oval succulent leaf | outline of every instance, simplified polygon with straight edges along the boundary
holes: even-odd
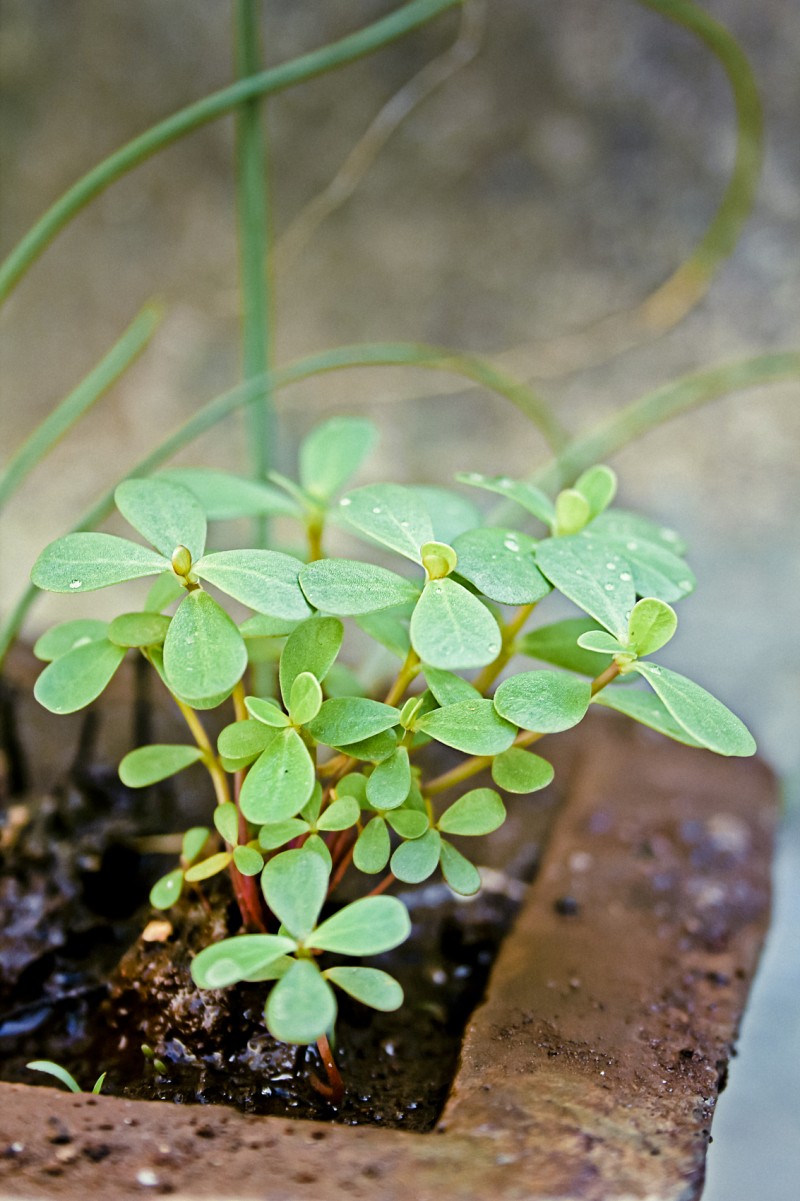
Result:
[[[449,834],[472,836],[484,835],[492,832],[502,825],[506,817],[505,807],[498,793],[489,788],[477,788],[466,793],[453,803],[442,815],[437,824],[440,831]]]
[[[391,848],[386,822],[383,817],[377,816],[368,822],[359,836],[354,848],[353,861],[358,870],[368,874],[376,874],[384,870],[389,860]]]
[[[164,744],[140,747],[126,754],[119,765],[119,777],[127,787],[138,788],[145,787],[170,777],[192,764],[202,759],[203,753],[198,747],[186,745],[171,745]]]
[[[46,709],[59,714],[72,713],[86,706],[101,694],[115,673],[126,653],[125,649],[114,645],[104,638],[78,646],[49,664],[39,676],[34,687],[34,696]]]
[[[580,635],[578,639],[578,646],[591,652],[609,655],[615,655],[625,652],[628,648],[612,635],[603,630],[593,630]],[[602,665],[596,660],[597,666],[594,671],[598,674]]]
[[[443,876],[448,885],[459,895],[470,896],[474,895],[479,891],[481,884],[481,879],[477,868],[450,843],[443,839],[441,844],[440,859]]]
[[[144,612],[135,612],[120,615],[111,622],[108,628],[108,637],[111,642],[126,648],[136,648],[160,645],[164,642],[171,619],[156,613]]]
[[[590,618],[579,617],[568,619],[540,627],[525,634],[517,641],[516,648],[519,653],[580,674],[594,677],[603,666],[594,653],[583,650],[577,643],[582,634],[592,631],[598,631],[602,628]]]
[[[480,525],[482,520],[480,511],[470,500],[450,490],[436,486],[415,485],[410,488],[420,499],[430,514],[436,540],[452,545],[454,539],[459,535]]]
[[[494,758],[491,770],[493,781],[503,790],[516,794],[528,794],[548,786],[554,777],[554,770],[551,764],[542,757],[517,747],[512,747]]]
[[[184,865],[191,865],[198,857],[206,845],[210,834],[208,827],[193,827],[185,832],[182,840],[181,859]]]
[[[298,516],[301,512],[300,507],[282,491],[268,484],[221,470],[195,467],[171,469],[157,477],[179,485],[191,492],[201,506],[208,520],[228,520],[242,517],[266,515],[279,515]]]
[[[364,740],[389,729],[399,722],[399,711],[394,707],[366,698],[329,698],[322,705],[318,714],[308,726],[308,731],[318,741],[334,747]]]
[[[695,747],[700,747],[704,745],[681,727],[663,703],[653,692],[627,687],[607,687],[596,695],[593,702],[621,713],[642,724],[678,742]]]
[[[185,587],[171,567],[161,573],[151,586],[147,594],[143,608],[146,612],[159,613],[185,596]]]
[[[361,464],[377,443],[378,434],[375,426],[370,420],[349,416],[337,416],[318,425],[307,435],[301,444],[299,454],[299,479],[305,491],[317,499],[327,501],[342,488],[357,471]]]
[[[536,554],[538,566],[556,588],[623,642],[627,639],[628,616],[634,605],[636,597],[632,572],[629,564],[617,552],[613,551],[588,530],[571,536],[547,539],[539,544]]]
[[[300,941],[305,940],[314,928],[328,891],[329,873],[320,857],[305,849],[293,849],[280,853],[268,862],[262,875],[262,888],[269,907],[289,933]]]
[[[412,840],[421,837],[427,830],[430,824],[427,813],[414,809],[403,807],[402,808],[389,811],[386,815],[387,822],[402,839]]]
[[[336,616],[310,618],[302,622],[289,636],[281,654],[279,670],[281,694],[286,704],[290,699],[292,685],[296,676],[303,672],[311,672],[320,683],[324,681],[340,650],[343,638],[344,628]]]
[[[751,756],[757,751],[755,741],[745,725],[723,704],[700,686],[679,674],[649,662],[636,662],[632,668],[644,677],[679,725],[706,748],[726,756]]]
[[[523,481],[517,481],[505,476],[489,476],[476,472],[457,473],[456,478],[463,483],[499,494],[515,502],[548,526],[555,521],[555,511],[553,503],[546,494],[533,485]]]
[[[301,563],[290,555],[268,550],[230,550],[208,554],[193,566],[199,578],[215,586],[228,595],[260,613],[288,620],[302,620],[308,616],[310,609],[299,583]]]
[[[639,541],[663,548],[678,556],[685,553],[686,545],[677,532],[667,527],[657,525],[640,514],[615,508],[602,513],[593,524],[594,532],[629,540]]]
[[[408,751],[403,747],[399,747],[392,755],[377,765],[367,782],[367,797],[371,805],[377,809],[386,810],[397,808],[406,800],[411,787],[411,772]]]
[[[506,529],[485,528],[471,530],[455,539],[453,546],[458,558],[457,572],[466,579],[488,598],[500,603],[514,605],[531,604],[539,601],[551,591],[551,586],[536,566],[534,555],[536,541],[525,534]]]
[[[370,485],[350,492],[340,501],[339,514],[348,527],[371,540],[400,554],[416,563],[421,564],[420,546],[434,540],[433,528],[430,516],[424,503],[414,491],[399,485]]]
[[[356,759],[377,764],[385,760],[393,754],[397,746],[397,737],[394,730],[390,729],[354,743],[336,744],[335,749],[339,750]]]
[[[696,585],[695,576],[684,560],[673,552],[661,546],[634,538],[609,537],[601,531],[593,536],[613,554],[618,554],[625,558],[633,575],[635,589],[637,594],[644,597],[653,597],[666,601],[676,601],[692,592]]]
[[[387,973],[379,969],[360,966],[337,966],[326,970],[323,974],[325,978],[358,1000],[374,1009],[384,1012],[393,1011],[401,1007],[404,997],[402,986]]]
[[[309,602],[324,613],[342,616],[353,616],[373,613],[398,605],[418,600],[420,586],[398,574],[376,565],[343,559],[321,559],[305,565],[300,574],[300,584]]]
[[[336,1020],[337,1007],[333,989],[323,978],[318,967],[309,960],[298,960],[293,963],[271,991],[265,1009],[266,1024],[273,1037],[283,1042],[295,1044],[312,1044],[331,1030]]]
[[[371,639],[384,647],[399,659],[404,660],[410,648],[409,621],[413,611],[413,605],[404,605],[375,613],[356,617],[355,622]]]
[[[583,472],[575,482],[574,489],[584,496],[589,506],[590,515],[593,520],[607,509],[615,497],[617,489],[617,478],[615,472],[606,465],[596,465]]]
[[[642,657],[657,651],[671,640],[677,627],[677,617],[673,609],[663,601],[652,598],[645,598],[636,603],[630,617],[628,641],[631,647]]]
[[[435,870],[439,861],[441,845],[441,838],[437,830],[429,829],[422,837],[413,840],[403,842],[395,851],[391,859],[391,870],[398,879],[406,883],[419,883],[428,878]]]
[[[229,852],[219,852],[193,865],[185,871],[185,879],[190,882],[197,882],[211,877],[225,870],[231,864],[232,856]]]
[[[224,757],[231,760],[253,761],[267,748],[277,735],[276,729],[254,719],[246,719],[232,723],[221,731],[218,740],[218,752]]]
[[[432,711],[417,721],[416,728],[444,744],[471,755],[494,755],[506,750],[513,742],[517,732],[516,726],[499,714],[492,700],[480,698],[461,702]]]
[[[187,488],[163,479],[129,479],[120,484],[115,491],[115,504],[125,519],[149,542],[166,557],[170,557],[177,546],[182,545],[188,549],[193,561],[199,559],[204,550],[206,534],[206,518],[201,506],[195,497]]]
[[[77,619],[56,625],[39,637],[33,648],[34,655],[42,661],[49,662],[57,659],[79,646],[105,638],[108,630],[108,623],[100,620],[92,619]]]
[[[351,796],[342,796],[333,802],[319,817],[316,824],[318,830],[327,831],[337,831],[350,828],[356,824],[359,818],[361,810],[357,800]]]
[[[407,910],[399,899],[388,896],[364,897],[348,905],[323,922],[305,941],[309,947],[347,955],[364,956],[383,953],[401,944],[410,935],[411,923]]]
[[[296,816],[306,804],[312,793],[315,781],[314,767],[308,752],[299,734],[293,729],[287,728],[280,731],[252,767],[245,778],[240,795],[240,808],[245,817],[256,824],[275,823]]]
[[[321,686],[315,676],[310,672],[303,672],[298,675],[293,682],[290,694],[289,707],[289,712],[292,722],[296,725],[305,725],[316,717],[323,702],[323,698]]]
[[[264,860],[261,854],[253,848],[248,846],[236,846],[233,852],[233,861],[238,871],[245,876],[254,876],[260,873],[264,866]]]
[[[274,850],[287,844],[295,838],[308,832],[309,827],[307,821],[295,817],[282,822],[263,825],[259,832],[259,844],[263,850]]]
[[[560,732],[578,724],[585,714],[591,699],[591,688],[588,681],[552,671],[543,670],[518,674],[502,682],[495,693],[494,704],[499,714],[524,729],[544,733]]]
[[[590,519],[591,512],[588,500],[582,493],[574,489],[565,489],[556,497],[556,514],[555,533],[559,536],[575,534],[584,528]]]
[[[440,706],[443,706],[463,701],[478,700],[482,695],[467,681],[455,674],[442,669],[425,666],[424,671],[425,679],[431,692]]]
[[[502,640],[497,622],[487,608],[465,588],[450,578],[428,581],[412,615],[410,627],[411,644],[424,664],[445,669],[460,669],[483,666],[493,661],[501,650]]]
[[[162,573],[171,564],[164,557],[151,549],[117,536],[103,533],[90,532],[70,534],[49,544],[38,557],[31,572],[31,580],[39,588],[57,593],[84,592],[98,589],[143,577]]]
[[[241,934],[204,948],[191,962],[191,975],[196,985],[202,989],[220,989],[245,980],[283,955],[295,949],[296,944],[291,938],[267,934]]]
[[[232,801],[218,805],[214,810],[213,819],[215,828],[224,841],[231,846],[235,846],[238,842],[239,828],[239,814],[236,806]]]
[[[245,707],[253,719],[265,725],[276,728],[284,728],[290,724],[289,718],[283,711],[275,700],[268,698],[262,698],[247,696],[245,700]]]
[[[149,901],[152,907],[162,911],[171,907],[179,898],[183,888],[184,874],[182,869],[174,869],[158,880],[150,890]]]
[[[190,703],[227,694],[240,679],[247,665],[247,651],[243,640],[235,624],[215,600],[200,589],[188,594],[171,621],[163,648],[163,668],[170,688],[182,699]]]

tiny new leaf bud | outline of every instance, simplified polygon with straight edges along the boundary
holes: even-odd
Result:
[[[188,577],[190,571],[192,566],[192,559],[190,551],[184,545],[179,545],[172,551],[171,561],[174,572],[179,576],[184,578]]]
[[[430,580],[445,578],[454,570],[457,564],[457,556],[453,548],[445,543],[432,541],[424,544],[421,549],[422,562]]]

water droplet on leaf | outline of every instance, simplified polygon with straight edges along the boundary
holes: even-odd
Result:
[[[352,503],[350,497],[345,497],[340,500],[340,507],[344,507],[348,506]]]
[[[71,590],[79,589],[82,585],[82,581],[78,579],[74,579],[70,582],[69,586]]]
[[[622,572],[620,575],[620,580],[624,582],[629,582],[633,579],[631,573],[627,572]]]

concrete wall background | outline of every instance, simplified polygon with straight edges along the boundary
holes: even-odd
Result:
[[[797,342],[800,300],[800,153],[795,124],[800,101],[800,12],[776,1],[708,0],[704,7],[737,34],[756,69],[766,110],[768,153],[756,211],[736,252],[702,304],[665,338],[609,358],[581,331],[609,312],[634,306],[686,256],[702,234],[724,189],[733,151],[732,103],[722,70],[690,35],[629,0],[493,0],[479,56],[406,119],[353,195],[277,275],[279,362],[339,343],[407,337],[508,358],[553,401],[564,423],[577,430],[675,375]],[[91,368],[149,296],[161,296],[168,316],[145,356],[30,480],[6,515],[0,570],[2,595],[14,594],[36,555],[97,493],[203,402],[236,381],[238,355],[231,119],[223,119],[168,150],[113,186],[59,237],[17,290],[0,324],[4,424],[12,446]],[[800,774],[797,623],[800,408],[795,384],[734,396],[664,427],[616,457],[623,499],[687,535],[700,588],[681,608],[682,626],[667,660],[715,691],[750,722],[767,757],[787,776]],[[3,0],[0,239],[9,248],[63,188],[131,135],[231,78],[231,6],[218,0]],[[800,1034],[797,1005],[800,822],[785,826],[778,924],[715,1133],[708,1198],[784,1198],[800,1168],[795,1125],[800,1106]],[[460,468],[525,474],[544,454],[535,432],[504,401],[405,370],[330,375],[283,393],[281,463],[289,468],[298,439],[318,416],[339,409],[372,413],[383,431],[382,453],[369,469],[373,475],[428,481]],[[380,106],[456,36],[457,16],[450,14],[375,57],[274,99],[269,106],[275,223],[278,236],[330,179]],[[396,6],[386,0],[264,0],[265,53],[272,64],[340,35]],[[236,421],[181,458],[235,468],[243,458],[243,436]],[[31,617],[31,630],[68,615],[64,600],[45,599]],[[81,611],[108,612],[114,598],[100,593]],[[572,333],[571,357],[564,358],[562,336]]]

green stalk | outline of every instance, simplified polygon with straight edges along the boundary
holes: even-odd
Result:
[[[105,159],[79,180],[51,206],[19,243],[0,267],[0,300],[1,302],[61,229],[90,202],[123,175],[174,141],[232,111],[251,98],[273,94],[364,57],[459,4],[462,0],[411,0],[398,10],[342,39],[280,65],[239,81],[184,108],[158,123]]]
[[[68,431],[104,394],[125,371],[149,342],[161,320],[162,312],[159,306],[151,304],[144,307],[120,338],[102,359],[71,393],[59,403],[35,429],[12,456],[0,476],[0,509],[8,501],[26,477]]]
[[[273,303],[271,280],[270,217],[267,183],[267,160],[260,97],[251,97],[240,106],[236,120],[236,180],[241,319],[242,372],[244,380],[267,375],[272,365]],[[266,383],[260,403],[250,403],[244,413],[253,477],[264,482],[275,463],[276,420],[271,390]],[[240,79],[256,75],[262,65],[258,25],[259,0],[236,0],[236,70]],[[268,533],[268,519],[255,518],[255,546],[266,547]]]

